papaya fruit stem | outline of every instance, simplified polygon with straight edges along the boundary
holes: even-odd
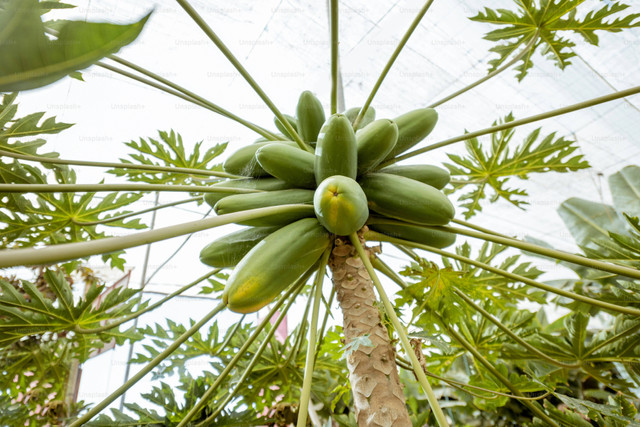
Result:
[[[424,391],[427,395],[427,399],[438,423],[439,427],[449,427],[448,422],[427,379],[410,342],[404,327],[399,320],[391,303],[372,265],[368,255],[365,251],[363,246],[360,242],[359,237],[354,232],[350,237],[351,242],[355,248],[383,303],[384,309],[399,337],[403,347],[406,353],[409,357],[415,374]]]

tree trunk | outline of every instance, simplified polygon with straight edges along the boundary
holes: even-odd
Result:
[[[371,280],[361,260],[356,253],[355,249],[348,240],[337,238],[329,263],[332,273],[332,278],[343,313],[343,325],[346,345],[367,336],[371,341],[372,346],[360,344],[351,348],[347,360],[358,426],[388,426],[399,427],[412,426],[407,409],[395,362],[395,351],[390,341],[388,332],[382,323]]]

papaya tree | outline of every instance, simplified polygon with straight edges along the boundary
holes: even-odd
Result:
[[[616,33],[640,26],[640,13],[629,13],[623,2],[591,5],[579,0],[514,1],[513,9],[484,9],[470,19],[493,27],[484,38],[493,43],[487,75],[427,105],[409,106],[399,116],[376,118],[375,97],[400,54],[434,5],[429,0],[419,9],[360,107],[341,108],[339,68],[340,4],[329,1],[329,70],[331,85],[327,110],[318,94],[302,89],[293,115],[284,114],[206,20],[187,0],[175,0],[181,9],[224,56],[274,115],[274,131],[253,123],[161,75],[115,55],[122,48],[136,42],[150,15],[122,24],[44,19],[49,11],[74,7],[57,1],[7,0],[0,2],[0,91],[4,93],[0,114],[0,214],[2,243],[0,268],[61,265],[44,269],[44,289],[24,278],[0,277],[0,338],[4,373],[18,374],[19,363],[32,360],[21,349],[36,342],[69,340],[75,360],[86,360],[86,351],[114,338],[118,344],[149,338],[154,343],[131,361],[145,366],[100,402],[87,408],[65,402],[52,419],[72,425],[308,425],[408,426],[413,425],[635,425],[640,383],[640,322],[638,209],[640,178],[635,167],[614,175],[617,212],[571,199],[559,209],[583,253],[561,251],[541,242],[520,239],[468,222],[486,203],[501,200],[525,209],[528,193],[513,183],[542,172],[569,173],[590,167],[576,140],[537,129],[521,136],[520,126],[623,99],[640,92],[636,86],[525,117],[506,114],[487,128],[469,131],[437,142],[423,143],[438,125],[438,110],[448,102],[510,69],[522,85],[541,53],[561,69],[569,67],[579,48],[574,35],[597,47],[600,32]],[[197,142],[189,153],[179,133],[159,130],[159,137],[129,142],[130,158],[115,162],[63,159],[34,136],[61,133],[70,126],[40,112],[17,119],[16,92],[42,87],[69,76],[82,80],[84,68],[100,67],[211,111],[253,131],[259,138],[228,154],[225,143],[209,147]],[[93,283],[81,299],[73,298],[69,273],[89,257],[98,256],[115,268],[122,268],[126,249],[209,230],[229,223],[245,227],[203,246],[199,259],[212,270],[155,303],[141,302],[137,292],[104,293],[104,286]],[[121,330],[122,326],[203,282],[201,292],[216,295],[217,303],[207,315],[184,326],[168,320],[166,326]],[[157,377],[179,375],[181,395],[163,382],[144,398],[163,411],[126,402],[128,412],[104,410],[151,371]],[[211,208],[203,219],[150,229],[137,218],[145,213],[188,203]],[[517,251],[561,262],[574,270],[580,279],[546,282],[541,269]],[[142,210],[131,209],[134,203],[150,192],[185,192],[192,197]],[[275,331],[296,300],[305,306],[303,319],[291,335],[276,341]],[[447,152],[449,162],[441,166],[403,161],[462,142],[467,153]],[[106,168],[115,182],[77,183],[74,167]],[[206,355],[211,365],[197,378],[184,368],[185,359]],[[227,310],[244,316],[221,335],[217,316]],[[385,252],[401,252],[406,265],[400,270],[385,262]],[[328,325],[334,298],[342,310],[342,327]],[[554,321],[542,310],[525,309],[526,304],[569,312]],[[18,417],[18,396],[1,397],[0,403]],[[263,309],[269,313],[256,325],[246,323],[244,315]],[[109,226],[130,230],[123,236],[109,235]],[[11,381],[2,388],[16,393]],[[205,339],[199,331],[211,324]],[[91,305],[104,295],[104,304]]]

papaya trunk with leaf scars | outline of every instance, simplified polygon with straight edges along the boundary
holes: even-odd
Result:
[[[381,322],[381,318],[373,288],[373,284],[361,260],[349,241],[337,238],[329,263],[336,292],[343,314],[343,325],[348,367],[358,426],[388,426],[399,427],[412,426],[407,409],[395,362],[395,351],[390,341],[388,332]]]

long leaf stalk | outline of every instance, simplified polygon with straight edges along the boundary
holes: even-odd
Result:
[[[433,313],[434,317],[439,320],[440,325],[447,331],[450,336],[469,352],[473,355],[473,357],[489,371],[493,374],[496,379],[501,382],[515,395],[521,397],[526,397],[513,384],[494,367],[492,363],[487,360],[478,350],[453,328],[442,319],[437,313]],[[536,404],[529,401],[520,399],[519,402],[525,406],[544,421],[550,425],[555,427],[559,427],[557,423],[553,420]]]
[[[365,267],[384,305],[385,311],[398,335],[405,351],[409,357],[415,374],[420,384],[427,395],[427,399],[436,419],[440,427],[448,427],[449,424],[428,381],[411,345],[403,326],[399,320],[389,299],[372,265],[368,255],[366,253],[356,233],[354,233],[349,236],[352,244],[355,248]]]
[[[314,286],[315,290],[313,301],[313,306],[309,331],[303,384],[298,412],[297,427],[305,427],[307,422],[308,408],[310,400],[311,386],[314,369],[316,342],[320,304],[322,297],[322,290],[328,259],[331,253],[331,249],[327,249],[320,263],[320,266],[316,274]]]
[[[618,340],[628,336],[637,332],[640,328],[640,322],[611,337],[597,345],[592,347],[582,355],[583,360],[584,359],[594,353]]]
[[[494,399],[500,396],[507,397],[518,400],[529,400],[531,401],[543,399],[552,393],[548,391],[542,395],[533,397],[524,397],[476,386],[437,375],[425,369],[423,369],[426,375],[444,382],[464,392],[483,399]],[[403,358],[397,356],[398,365],[407,370],[412,370],[410,362]],[[488,393],[494,394],[496,396],[490,397],[477,394],[465,389],[470,388]]]
[[[394,238],[374,232],[367,232],[366,237],[372,240],[384,241],[395,244],[402,245],[424,250],[430,252],[468,264],[473,265],[484,270],[500,275],[509,279],[529,285],[545,291],[578,301],[584,302],[591,305],[607,310],[635,316],[640,316],[640,310],[630,307],[626,307],[602,301],[551,286],[492,266],[457,254],[445,251],[426,245]]]
[[[498,125],[450,138],[407,153],[396,157],[380,164],[379,168],[387,166],[429,151],[480,136],[489,134],[546,119],[587,108],[636,94],[640,92],[640,86],[636,86],[631,88],[563,107],[522,119],[511,121]]]
[[[483,233],[490,234],[506,238],[513,238],[511,237],[500,233],[477,225],[463,220],[453,218],[451,221],[452,222],[463,226]]]
[[[338,48],[339,44],[339,17],[338,0],[330,0],[330,24],[331,46],[331,95],[330,99],[331,107],[331,114],[336,114],[338,109],[337,105],[338,93],[338,78],[339,52]]]
[[[192,202],[201,201],[203,197],[194,197],[190,198],[159,205],[158,205],[145,209],[117,216],[111,217],[106,218],[101,220],[85,222],[76,220],[72,218],[71,220],[75,225],[82,226],[91,226],[95,225],[106,224],[117,221],[123,220],[128,218],[145,214],[151,212],[170,207],[172,207]]]
[[[176,0],[192,19],[202,30],[236,69],[269,108],[293,138],[300,148],[309,152],[315,152],[312,148],[302,140],[300,136],[263,90],[234,55],[206,22],[189,3],[187,0]]]
[[[162,83],[195,100],[207,107],[211,110],[223,116],[239,123],[270,140],[279,140],[280,138],[271,132],[236,115],[191,91],[163,77],[144,68],[114,55],[110,55],[108,58]]]
[[[4,150],[0,150],[0,156],[8,157],[17,159],[42,163],[97,167],[130,169],[135,170],[146,170],[152,172],[162,172],[177,173],[193,175],[211,176],[225,178],[241,178],[235,175],[224,172],[189,168],[165,166],[136,164],[123,162],[99,162],[79,160],[73,160],[31,155],[16,153]]]
[[[418,225],[418,226],[431,229],[445,231],[452,233],[459,234],[517,248],[522,250],[584,266],[587,267],[636,279],[640,279],[640,270],[635,269],[625,266],[608,263],[561,251],[544,247],[527,242],[493,233],[483,233],[470,230],[447,226],[436,226]],[[398,224],[398,221],[383,219],[376,219],[370,222],[383,223]],[[377,237],[376,240],[385,241],[386,237],[376,232]]]
[[[144,367],[121,386],[81,417],[70,424],[70,427],[79,427],[90,420],[115,400],[129,389],[177,349],[189,338],[197,332],[210,320],[226,307],[222,302],[199,321],[177,338],[173,343],[144,366]]]
[[[220,349],[225,349],[229,344],[239,329],[242,324],[243,321],[245,320],[246,314],[243,314],[240,319],[236,322],[231,330],[227,334],[224,341],[220,344]]]
[[[219,373],[214,382],[202,396],[200,399],[181,421],[177,427],[183,427],[187,425],[193,417],[200,413],[203,408],[208,402],[221,383],[225,380],[235,366],[245,355],[248,349],[259,336],[261,332],[265,329],[270,322],[272,318],[280,308],[290,297],[292,302],[303,289],[304,285],[312,273],[312,270],[306,273],[275,302],[265,317],[243,344],[236,354],[224,369]]]
[[[506,325],[502,324],[499,320],[489,313],[458,289],[454,287],[453,289],[456,295],[463,299],[466,303],[472,307],[517,343],[542,359],[552,364],[563,368],[572,369],[577,369],[581,367],[581,363],[566,363],[559,361],[539,350],[519,337],[509,329]]]
[[[95,64],[101,67],[125,76],[155,88],[206,108],[243,125],[270,140],[278,140],[278,137],[267,130],[245,120],[215,104],[163,77],[135,64],[121,58],[115,55],[108,55],[107,58],[126,66],[142,74],[152,78],[164,84],[162,85],[140,77],[102,62],[96,62]],[[57,37],[58,31],[47,27],[44,31]]]
[[[335,297],[336,292],[333,286],[328,300],[326,304],[326,309],[323,317],[323,321],[319,331],[317,335],[317,341],[315,346],[314,363],[315,364],[319,355],[322,346],[324,342],[325,336],[325,332],[328,320],[330,313],[330,308],[332,304]]]
[[[166,302],[183,293],[222,270],[219,268],[213,270],[198,278],[192,282],[184,286],[161,299],[155,303],[150,305],[147,307],[130,314],[118,320],[100,327],[86,329],[77,324],[74,328],[74,332],[81,334],[98,334],[119,326],[120,325],[136,318],[159,307]]]
[[[280,139],[272,133],[229,112],[216,105],[209,102],[203,102],[197,99],[170,88],[166,86],[145,78],[102,62],[97,62],[96,65],[144,84],[150,86],[194,104],[233,120],[243,125],[266,138],[270,140]]]
[[[374,257],[371,261],[374,268],[381,272],[386,276],[392,280],[397,284],[404,290],[407,286],[407,285],[394,270],[385,263],[378,257]]]
[[[263,190],[259,190],[247,188],[221,187],[205,186],[181,185],[154,184],[134,183],[118,183],[116,184],[0,184],[0,193],[55,193],[78,192],[134,191],[150,191],[182,192],[203,193],[216,192],[236,194],[241,194],[263,192]]]
[[[302,320],[300,323],[293,346],[292,347],[292,351],[289,353],[285,362],[285,366],[288,366],[298,355],[302,346],[306,334],[307,326],[307,321],[309,313],[313,300],[312,298],[308,298],[306,303],[304,312],[302,316]]]
[[[382,83],[399,55],[405,46],[410,37],[413,33],[428,10],[434,0],[427,0],[412,22],[384,67],[362,108],[361,109],[353,124],[353,128],[357,129],[366,112],[370,106]]]
[[[112,237],[85,242],[59,244],[41,248],[31,248],[9,249],[0,250],[0,268],[34,265],[40,265],[54,263],[122,250],[201,231],[224,225],[283,213],[302,212],[313,214],[313,206],[298,204],[293,205],[283,205],[256,209],[232,213],[152,230],[119,237]]]
[[[524,48],[512,59],[499,68],[472,83],[449,95],[431,104],[426,108],[434,108],[445,103],[470,90],[476,87],[506,70],[516,63],[528,54],[538,40],[539,32],[538,30]]]
[[[258,348],[247,366],[233,388],[217,406],[217,408],[203,421],[196,426],[203,427],[209,425],[222,411],[226,406],[235,396],[241,388],[245,387],[248,376],[252,373],[254,368],[259,361],[263,353],[270,344],[270,340],[272,340],[277,329],[287,315],[289,309],[295,300],[293,296],[287,303],[275,321],[271,326],[265,338]]]

